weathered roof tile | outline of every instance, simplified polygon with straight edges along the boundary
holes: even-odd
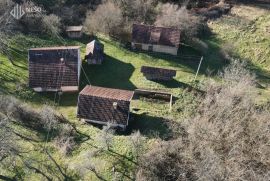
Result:
[[[175,47],[179,47],[180,41],[180,30],[175,28],[167,27],[158,27],[146,25],[134,24],[133,27],[132,38],[132,42],[137,43],[152,44],[170,46]]]

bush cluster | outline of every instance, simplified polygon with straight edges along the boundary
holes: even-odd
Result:
[[[192,118],[186,120],[182,124],[188,135],[182,136],[175,140],[159,144],[142,158],[137,176],[137,180],[269,180],[270,176],[270,149],[269,145],[270,139],[269,105],[257,106],[254,102],[255,95],[254,90],[256,81],[252,74],[244,68],[245,64],[234,61],[220,74],[223,80],[223,84],[209,83],[206,89],[206,94],[198,109],[197,114]]]
[[[28,128],[34,129],[40,133],[45,135],[46,139],[54,140],[56,146],[60,149],[63,154],[67,154],[70,153],[75,145],[75,141],[74,140],[76,136],[78,136],[76,131],[70,123],[63,117],[56,114],[53,109],[47,106],[43,107],[40,112],[38,112],[28,106],[13,98],[4,96],[0,96],[0,116],[2,115],[7,118],[8,118],[9,122],[13,122],[19,124]],[[50,137],[48,139],[48,133],[52,133]]]

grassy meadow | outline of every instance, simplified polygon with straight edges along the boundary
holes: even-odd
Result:
[[[179,56],[174,56],[142,52],[135,52],[111,39],[104,36],[97,37],[105,46],[105,62],[101,65],[89,65],[83,61],[83,68],[92,85],[130,90],[138,88],[151,89],[159,89],[171,92],[175,98],[174,106],[171,112],[167,103],[141,99],[132,101],[132,117],[129,128],[126,133],[115,134],[111,150],[96,156],[88,156],[94,153],[100,145],[99,138],[102,130],[98,127],[80,122],[76,117],[77,94],[64,94],[59,101],[59,105],[54,105],[54,94],[42,93],[35,93],[27,87],[28,77],[28,69],[27,50],[34,47],[68,45],[81,45],[81,57],[84,57],[86,43],[90,41],[89,36],[79,40],[62,39],[19,34],[11,37],[8,45],[12,50],[10,57],[0,55],[0,90],[5,94],[14,96],[27,104],[39,109],[46,105],[53,106],[58,113],[66,117],[71,123],[75,125],[83,137],[70,155],[63,155],[54,145],[52,140],[46,141],[45,137],[54,133],[42,133],[20,125],[14,125],[15,130],[22,136],[17,138],[21,146],[28,152],[22,154],[30,162],[38,168],[41,172],[31,170],[23,167],[23,163],[17,160],[13,168],[5,168],[0,165],[0,175],[12,176],[16,175],[23,180],[42,180],[46,175],[55,180],[80,180],[79,172],[85,171],[76,168],[84,162],[89,162],[89,168],[93,164],[97,165],[97,173],[88,171],[83,180],[134,180],[136,161],[130,141],[130,134],[139,129],[143,137],[143,151],[150,149],[152,145],[162,140],[170,139],[173,130],[168,126],[168,121],[175,120],[175,122],[180,121],[194,114],[199,100],[196,96],[197,90],[206,78],[219,81],[217,75],[208,72],[217,72],[225,65],[220,52],[223,46],[230,43],[234,48],[237,57],[249,60],[250,66],[255,72],[262,87],[257,90],[262,93],[258,100],[268,101],[270,97],[269,85],[270,81],[270,19],[269,10],[257,7],[243,6],[232,8],[232,14],[210,22],[209,25],[213,32],[210,38],[205,40],[209,48],[206,54],[198,78],[198,82],[193,82],[199,61],[188,61],[180,57],[185,54],[200,55],[197,51],[183,45],[180,48]],[[169,82],[155,82],[146,80],[140,72],[140,68],[144,65],[156,66],[178,70],[174,80]],[[89,83],[82,71],[80,90]],[[44,147],[48,149],[55,162],[52,162],[44,151]],[[10,62],[9,58],[13,61],[14,65]]]

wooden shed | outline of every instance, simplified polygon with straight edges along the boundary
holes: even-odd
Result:
[[[88,64],[102,64],[102,63],[104,59],[104,45],[96,40],[93,40],[93,41],[87,44],[86,49],[86,54],[85,59],[87,60]]]
[[[83,26],[67,26],[66,28],[66,32],[68,36],[68,37],[73,38],[78,38],[82,37],[82,30]]]
[[[146,25],[136,24],[133,25],[132,36],[132,47],[133,49],[150,51],[157,52],[165,53],[175,55],[177,55],[179,47],[180,41],[180,30],[175,28],[167,27],[158,27]]]
[[[80,46],[70,46],[66,47],[54,47],[34,48],[30,49],[28,54],[29,64],[29,87],[33,89],[38,92],[55,91],[71,92],[78,91],[79,82],[81,66],[80,50]]]
[[[152,80],[158,80],[165,81],[172,80],[176,75],[176,70],[167,69],[154,67],[144,66],[142,66],[141,69],[141,73],[143,73],[143,75],[147,78],[145,79]]]
[[[133,97],[134,93],[133,91],[122,90],[116,89],[107,88],[92,86],[87,86],[79,93],[78,104],[77,117],[91,123],[95,123],[103,125],[109,124],[114,127],[119,127],[124,129],[128,126],[130,115],[130,103]]]

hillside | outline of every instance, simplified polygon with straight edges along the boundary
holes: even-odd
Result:
[[[67,38],[54,38],[47,36],[40,36],[32,34],[23,34],[19,33],[9,38],[8,46],[12,49],[10,57],[0,54],[0,91],[5,95],[17,98],[20,102],[21,110],[29,111],[28,116],[32,114],[42,114],[46,106],[50,106],[59,117],[64,116],[68,121],[61,120],[56,124],[58,128],[51,132],[49,128],[31,127],[27,124],[28,119],[13,117],[10,126],[17,133],[14,139],[22,151],[18,156],[6,159],[0,165],[0,179],[13,180],[86,180],[135,180],[139,162],[138,153],[140,157],[160,144],[165,144],[180,135],[184,137],[185,132],[179,123],[196,115],[198,106],[200,105],[202,92],[208,90],[207,82],[210,80],[222,84],[221,78],[216,73],[226,66],[222,52],[228,53],[234,57],[248,60],[250,69],[257,74],[258,81],[261,86],[251,90],[261,94],[255,98],[264,103],[270,101],[270,16],[269,9],[256,6],[239,5],[232,8],[231,13],[215,20],[210,20],[208,24],[214,34],[203,40],[208,46],[197,81],[194,80],[197,68],[199,62],[186,59],[182,55],[195,55],[200,57],[200,53],[189,46],[181,45],[179,56],[132,51],[129,47],[120,44],[116,40],[100,34],[96,37],[105,45],[105,60],[103,65],[89,65],[84,61],[82,67],[85,72],[81,76],[80,89],[89,84],[106,87],[133,90],[137,88],[156,89],[171,92],[175,98],[173,108],[170,113],[168,104],[162,101],[155,101],[148,99],[141,99],[132,101],[132,121],[127,132],[110,133],[100,127],[87,124],[78,120],[76,116],[78,94],[64,94],[56,99],[54,93],[36,93],[28,88],[28,49],[34,47],[68,45],[81,45],[81,53],[84,58],[86,45],[92,37],[86,36],[78,40],[71,40]],[[154,82],[145,79],[139,69],[144,65],[155,66],[177,70],[177,74],[173,81],[165,82]],[[69,154],[62,151],[63,147],[56,144],[57,137],[65,128],[73,130],[74,143]],[[5,117],[4,113],[9,112],[17,103],[7,99],[8,107],[0,111],[0,118]],[[110,141],[110,149],[106,149],[104,145],[104,138]],[[209,104],[210,109],[216,109]],[[185,138],[180,143],[185,144]],[[222,109],[222,100],[219,105]],[[0,103],[0,107],[6,107]],[[0,96],[1,100],[6,99]],[[236,113],[238,109],[234,107]]]
[[[106,56],[103,66],[90,66],[84,62],[83,67],[92,85],[133,90],[136,88],[143,88],[162,89],[172,92],[177,99],[173,112],[169,112],[169,103],[137,100],[132,102],[132,108],[136,110],[130,127],[125,135],[120,134],[113,137],[113,145],[112,152],[103,153],[88,162],[98,162],[97,171],[100,177],[111,180],[113,176],[110,171],[114,163],[121,171],[125,170],[125,174],[122,176],[124,181],[133,176],[135,166],[133,162],[134,158],[130,141],[132,132],[139,130],[143,137],[145,149],[160,139],[170,139],[173,133],[170,123],[165,118],[179,117],[187,117],[196,106],[196,100],[193,99],[193,95],[183,90],[194,80],[196,68],[198,62],[188,63],[178,57],[162,55],[158,56],[144,53],[134,52],[129,50],[112,40],[100,35],[99,40],[104,43]],[[47,37],[40,38],[36,36],[17,35],[13,37],[10,45],[14,50],[12,55],[14,59],[15,66],[11,64],[7,57],[1,56],[1,88],[6,94],[11,95],[25,102],[29,105],[41,110],[44,105],[49,105],[54,107],[54,94],[38,94],[27,88],[28,78],[27,50],[31,47],[61,45],[81,45],[82,54],[84,54],[85,46],[84,42],[76,41],[51,39]],[[46,144],[57,163],[65,169],[65,173],[74,179],[78,176],[73,174],[76,165],[80,165],[86,155],[96,151],[102,146],[98,138],[102,131],[97,127],[84,124],[76,119],[77,94],[64,94],[60,100],[59,105],[56,105],[56,110],[70,120],[77,128],[81,133],[83,138],[88,138],[77,145],[70,156],[65,156],[55,148],[53,140]],[[37,167],[36,162],[44,161],[49,156],[42,151],[46,140],[43,139],[45,133],[40,134],[38,130],[30,130],[24,126],[14,125],[22,137],[17,138],[22,144],[23,149],[34,149],[29,153],[24,154],[23,157],[27,158],[34,154],[32,167]],[[145,79],[140,72],[141,65],[157,65],[161,67],[172,68],[177,70],[177,74],[176,79],[166,84],[152,82]],[[19,159],[16,169],[20,170],[21,177],[28,180],[36,178],[43,178],[30,170],[26,177],[25,173],[24,165]],[[64,177],[56,173],[51,173],[45,168],[38,168],[45,174],[51,178]],[[2,168],[1,174],[12,177],[16,175],[18,178],[18,173]],[[85,175],[85,180],[98,180],[93,172]],[[88,82],[84,74],[82,74],[80,87],[83,88]],[[54,166],[53,162],[49,161],[43,164]],[[184,107],[183,101],[191,105]],[[24,138],[35,137],[35,141]],[[177,112],[182,108],[182,112]]]
[[[218,41],[221,42],[221,48],[225,47],[230,51],[232,51],[235,56],[241,59],[244,59],[250,62],[251,68],[255,70],[258,75],[260,80],[264,83],[269,84],[270,56],[270,51],[269,47],[270,43],[270,19],[269,10],[266,5],[262,7],[253,5],[253,6],[236,5],[232,9],[230,14],[219,19],[214,21],[210,21],[209,25]]]

